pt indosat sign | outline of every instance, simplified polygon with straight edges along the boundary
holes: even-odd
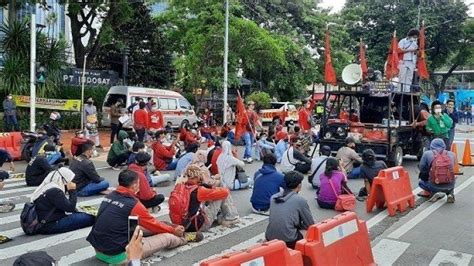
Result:
[[[119,79],[117,72],[109,70],[86,70],[84,78],[85,78],[85,86],[109,86],[116,85]],[[63,82],[69,85],[82,85],[82,69],[76,68],[71,68],[66,71],[63,75]]]

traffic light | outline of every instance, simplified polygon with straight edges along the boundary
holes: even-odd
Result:
[[[41,66],[37,69],[36,74],[36,80],[38,84],[45,84],[47,76],[45,67]]]

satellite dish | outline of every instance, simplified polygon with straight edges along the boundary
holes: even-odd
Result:
[[[348,64],[343,70],[342,75],[342,79],[345,83],[349,85],[353,85],[359,82],[362,78],[362,70],[359,64]]]

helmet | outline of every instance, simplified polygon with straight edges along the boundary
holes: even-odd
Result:
[[[60,119],[61,117],[60,113],[55,111],[50,114],[50,119],[54,121],[56,121]]]

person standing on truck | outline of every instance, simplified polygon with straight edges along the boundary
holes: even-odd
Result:
[[[417,40],[420,32],[416,29],[411,29],[408,33],[406,37],[399,41],[398,45],[399,49],[404,53],[399,63],[399,67],[400,71],[399,76],[399,91],[402,91],[402,87],[404,92],[410,92],[411,87],[414,73],[416,66],[418,45]]]

